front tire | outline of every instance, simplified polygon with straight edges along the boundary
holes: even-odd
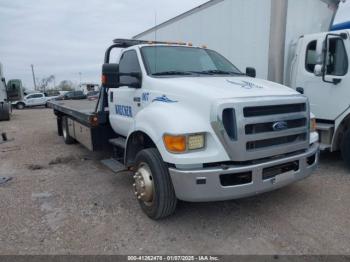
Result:
[[[19,103],[17,103],[16,108],[20,110],[24,109],[25,108],[25,104],[21,102]]]
[[[75,142],[74,138],[69,135],[68,120],[68,118],[64,116],[64,118],[63,116],[61,120],[62,122],[62,133],[64,141],[67,144],[71,144],[75,143]]]
[[[135,192],[142,210],[149,218],[156,220],[164,218],[174,213],[177,204],[177,200],[171,179],[168,170],[168,168],[157,149],[153,148],[145,149],[139,152],[136,157],[136,170],[134,178],[135,180],[134,186]]]
[[[341,145],[341,151],[342,157],[348,168],[350,168],[350,129],[346,131],[343,137]]]

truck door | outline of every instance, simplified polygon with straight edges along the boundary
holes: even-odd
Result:
[[[44,94],[38,94],[38,97],[36,98],[37,102],[36,100],[37,105],[45,105],[46,103],[46,99]]]
[[[34,106],[35,104],[35,96],[37,95],[33,94],[28,96],[27,96],[25,100],[26,105],[29,106]]]
[[[34,106],[42,105],[42,103],[43,95],[41,94],[33,94],[31,100],[30,98],[31,102],[31,105]]]
[[[134,118],[140,109],[141,103],[140,99],[141,95],[141,77],[142,73],[137,54],[135,50],[130,50],[123,53],[119,61],[120,87],[111,89],[108,91],[109,97],[110,122],[114,130],[118,133],[124,136],[127,136],[132,127],[134,122]]]
[[[350,90],[348,69],[349,65],[349,56],[350,50],[349,39],[344,39],[338,36],[331,36],[327,37],[327,45],[325,44],[327,35],[323,34],[318,36],[308,36],[304,37],[299,61],[298,72],[296,82],[296,88],[302,91],[310,99],[311,111],[315,114],[318,119],[329,120],[334,120],[350,106]]]

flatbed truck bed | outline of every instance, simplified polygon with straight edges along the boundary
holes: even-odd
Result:
[[[98,108],[98,101],[80,100],[58,100],[54,101],[49,101],[48,106],[53,109],[54,112],[57,117],[57,122],[58,134],[64,137],[65,143],[70,144],[76,141],[82,144],[90,150],[93,151],[105,150],[107,147],[111,148],[109,140],[117,137],[110,126],[109,122],[107,121],[105,112],[101,112]]]
[[[49,101],[48,103],[49,107],[53,108],[55,110],[53,111],[58,111],[66,114],[73,117],[81,122],[88,124],[90,124],[90,118],[94,116],[96,113],[96,107],[97,101],[90,101],[85,99],[83,100],[63,100]]]

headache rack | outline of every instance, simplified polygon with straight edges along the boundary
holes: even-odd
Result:
[[[114,39],[113,42],[115,47],[123,48],[127,48],[132,46],[144,44],[165,44],[182,45],[187,45],[187,43],[183,42],[162,41],[143,40],[129,39],[128,39]]]
[[[110,59],[110,54],[112,49],[117,48],[126,48],[137,45],[146,44],[156,44],[173,45],[192,46],[192,44],[190,43],[180,42],[176,42],[156,41],[138,40],[132,39],[114,39],[113,41],[113,45],[106,49],[104,63],[109,63]]]

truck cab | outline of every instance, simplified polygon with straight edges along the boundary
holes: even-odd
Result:
[[[0,121],[3,120],[10,120],[11,114],[12,108],[11,110],[11,105],[8,100],[8,96],[6,88],[6,81],[4,77],[3,72],[2,64],[0,62]]]
[[[272,190],[309,176],[318,163],[318,137],[310,125],[311,121],[308,99],[290,88],[264,80],[254,78],[255,70],[249,67],[244,74],[225,58],[216,52],[205,48],[189,46],[184,44],[152,43],[137,42],[123,49],[117,64],[111,65],[106,61],[103,77],[108,103],[109,122],[114,132],[125,139],[124,164],[134,170],[134,190],[143,210],[152,218],[162,217],[171,213],[175,205],[175,199],[197,202],[202,201],[217,201],[245,197]],[[159,198],[164,194],[166,201]]]
[[[322,150],[336,151],[341,150],[344,159],[349,166],[350,164],[350,105],[349,101],[350,93],[350,82],[349,65],[350,43],[349,30],[338,31],[307,35],[300,38],[297,45],[295,55],[292,63],[291,78],[291,85],[309,98],[312,112],[316,115],[318,131],[320,135],[320,142]]]
[[[23,100],[24,96],[25,96],[23,87],[22,82],[20,79],[10,79],[7,83],[7,91],[8,99],[11,103],[14,102]]]

